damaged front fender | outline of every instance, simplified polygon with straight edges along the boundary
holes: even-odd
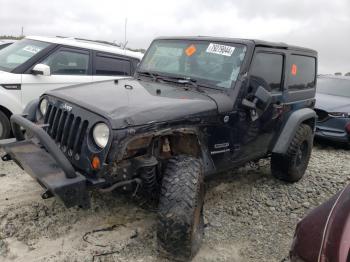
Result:
[[[209,152],[207,148],[205,136],[199,127],[182,126],[170,127],[165,128],[157,125],[157,126],[138,128],[131,128],[124,130],[118,130],[115,135],[117,139],[113,143],[109,154],[106,161],[110,163],[121,161],[127,157],[131,150],[136,150],[139,148],[149,148],[153,141],[154,141],[158,138],[169,138],[171,150],[175,153],[191,155],[202,159],[204,163],[205,173],[214,173],[215,167]]]

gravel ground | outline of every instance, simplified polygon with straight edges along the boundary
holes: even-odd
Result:
[[[14,163],[5,163],[0,161],[0,261],[7,261],[165,261],[157,257],[155,241],[155,213],[140,207],[135,201],[123,196],[100,195],[94,192],[91,209],[86,211],[78,209],[65,209],[63,205],[54,199],[44,200],[40,198],[41,189],[29,176],[24,174]],[[273,179],[270,174],[268,161],[261,161],[259,168],[246,167],[227,173],[220,174],[207,181],[207,191],[205,205],[205,237],[203,246],[193,261],[281,261],[287,256],[296,224],[308,211],[322,203],[350,182],[350,150],[328,147],[318,145],[314,149],[306,175],[301,181],[295,184],[289,184]]]

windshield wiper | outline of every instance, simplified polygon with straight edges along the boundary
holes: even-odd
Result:
[[[211,89],[219,90],[219,89],[207,84],[199,83],[198,82],[196,79],[193,79],[189,77],[182,77],[170,76],[162,77],[164,76],[160,76],[158,77],[166,81],[169,81],[180,84],[188,84],[194,87],[197,91],[201,92],[205,92],[199,87],[203,87]]]
[[[220,90],[220,89],[213,87],[213,86],[200,83],[198,83],[196,79],[193,79],[189,77],[172,76],[166,75],[162,75],[160,74],[147,71],[138,71],[137,73],[142,76],[151,77],[154,81],[158,81],[161,80],[167,82],[172,82],[174,83],[186,85],[186,84],[190,85],[196,89],[196,91],[201,92],[205,92],[199,87],[203,87],[211,89]]]
[[[160,79],[166,82],[170,82],[179,84],[183,84],[184,85],[189,84],[195,88],[197,92],[204,92],[204,91],[200,89],[198,83],[197,85],[197,80],[189,78],[190,77],[184,77],[168,76],[161,75],[157,76],[157,79]]]
[[[155,81],[159,80],[158,79],[158,75],[157,74],[146,71],[137,71],[137,74],[140,75],[148,77],[150,77]]]
[[[204,92],[203,90],[199,88],[199,86],[197,82],[198,81],[189,77],[183,77],[185,78],[180,77],[176,77],[177,81],[177,83],[184,84],[189,84],[193,86],[196,90],[200,92]]]

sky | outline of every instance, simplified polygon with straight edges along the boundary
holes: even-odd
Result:
[[[280,0],[171,0],[148,0],[144,1],[128,0],[61,0],[57,1],[19,0],[0,0],[0,35],[20,35],[22,25],[25,35],[57,36],[56,35],[113,41],[117,43],[124,42],[124,32],[125,21],[127,17],[127,35],[128,47],[135,48],[147,48],[153,39],[158,36],[191,35],[198,35],[243,38],[250,38],[281,42],[308,47],[317,50],[319,54],[319,73],[350,72],[350,54],[348,50],[350,46],[350,0],[308,0],[302,1]]]

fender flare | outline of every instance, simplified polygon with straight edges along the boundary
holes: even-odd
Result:
[[[290,115],[279,136],[273,148],[272,153],[279,154],[284,154],[286,153],[290,143],[294,136],[300,124],[308,120],[314,120],[314,123],[316,123],[317,116],[315,111],[312,109],[308,108],[304,108],[294,112]],[[314,133],[315,126],[316,125],[312,126],[313,131]]]
[[[23,114],[26,115],[26,118],[31,121],[34,122],[36,119],[36,115],[39,102],[39,99],[35,99],[31,101],[26,105],[26,106],[23,111]]]

